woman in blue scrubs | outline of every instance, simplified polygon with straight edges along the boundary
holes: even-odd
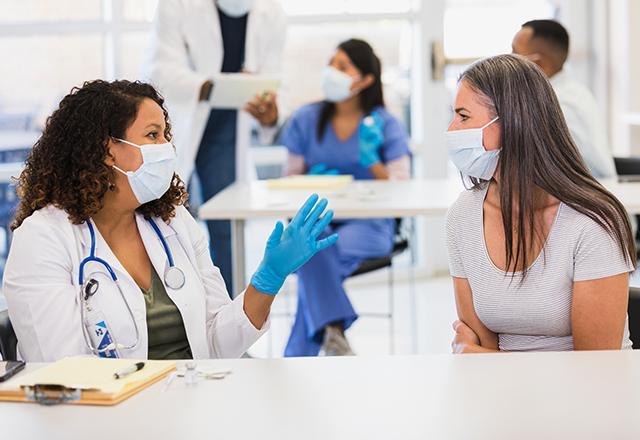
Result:
[[[281,140],[289,152],[288,174],[348,174],[359,180],[376,179],[408,179],[410,174],[410,157],[407,135],[400,122],[385,110],[381,79],[381,64],[370,45],[364,41],[352,39],[340,44],[322,75],[322,84],[325,100],[304,106],[294,113],[284,131]],[[295,322],[285,352],[285,356],[348,355],[353,353],[344,333],[358,317],[343,287],[344,280],[366,259],[388,255],[392,250],[395,221],[390,219],[358,219],[333,221],[329,233],[339,233],[340,239],[335,246],[315,256],[298,272],[298,305]]]

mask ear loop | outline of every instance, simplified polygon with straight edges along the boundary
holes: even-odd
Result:
[[[111,136],[112,139],[116,141],[122,142],[134,147],[139,148],[137,149],[142,150],[142,146],[141,148],[140,146],[125,140]],[[111,166],[121,173],[126,176],[129,174],[114,164],[114,165]]]
[[[112,137],[112,139],[117,141],[125,143],[131,146],[135,147],[139,149],[143,148],[142,147],[138,145],[131,142],[127,141],[123,139]]]
[[[492,124],[497,120],[499,119],[499,116],[496,116],[496,117],[480,128],[483,129]]]
[[[112,167],[121,173],[126,176],[128,175],[127,172],[126,172],[114,164],[113,166],[112,164]]]

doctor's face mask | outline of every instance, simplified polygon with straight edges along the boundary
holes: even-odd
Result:
[[[144,204],[153,200],[160,199],[169,188],[175,172],[176,162],[176,154],[174,146],[169,142],[161,144],[152,144],[138,145],[122,139],[114,138],[114,140],[125,143],[140,150],[144,161],[136,171],[125,171],[113,164],[113,168],[126,176],[133,192],[140,204]]]
[[[221,11],[228,16],[233,17],[240,17],[245,15],[249,13],[255,1],[256,0],[217,0],[217,4]]]

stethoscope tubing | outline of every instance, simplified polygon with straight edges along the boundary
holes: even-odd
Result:
[[[85,292],[86,288],[84,281],[84,269],[86,264],[90,262],[96,262],[105,268],[118,289],[120,295],[126,307],[130,317],[133,322],[136,335],[135,344],[126,345],[116,344],[116,348],[133,349],[137,347],[140,342],[140,332],[133,312],[125,296],[115,272],[107,261],[98,257],[95,255],[96,245],[95,231],[91,220],[87,220],[87,225],[89,230],[91,243],[90,248],[90,255],[82,260],[80,264],[78,277],[80,288],[81,316],[83,336],[87,346],[94,354],[98,355],[104,351],[112,350],[114,347],[109,346],[101,350],[94,346],[85,326],[85,321],[88,305],[87,301],[89,297],[96,293],[97,289],[92,292]],[[159,228],[153,219],[148,220],[159,239],[164,249],[170,268],[178,271],[182,277],[182,281],[179,286],[175,287],[169,286],[173,289],[180,289],[184,284],[184,274],[181,269],[176,267],[174,261],[171,251]]]

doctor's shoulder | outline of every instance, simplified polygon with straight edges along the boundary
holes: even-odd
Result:
[[[20,234],[29,233],[41,230],[53,234],[63,234],[73,236],[73,224],[69,218],[69,214],[64,210],[53,205],[48,205],[35,211],[32,214],[25,218],[20,226],[14,230],[14,234]]]
[[[189,211],[184,205],[176,205],[174,216],[169,220],[168,225],[174,229],[176,233],[180,236],[186,235],[191,243],[195,246],[203,242],[208,245],[208,241],[201,227]],[[156,219],[156,221],[162,221],[162,219]]]
[[[75,246],[69,245],[75,242],[74,226],[65,211],[52,205],[48,205],[35,211],[23,220],[20,226],[13,231],[13,237],[7,262],[7,270],[11,267],[12,260],[17,259],[22,265],[28,261],[34,263],[41,260],[55,258],[60,260],[68,256],[71,263],[71,254],[75,251]]]

